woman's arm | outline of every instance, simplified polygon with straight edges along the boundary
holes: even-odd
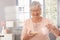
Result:
[[[23,39],[24,40],[28,40],[32,38],[36,35],[36,33],[34,34],[32,34],[30,30],[29,34],[26,34]]]
[[[21,36],[21,40],[28,40],[32,38],[36,35],[38,34],[36,33],[33,34],[30,30],[28,34],[27,31],[29,30],[23,29]]]
[[[30,31],[32,30],[29,30],[29,26],[28,23],[29,25],[28,21],[26,21],[22,30],[21,39],[22,40],[28,40],[34,37],[36,34],[34,34]],[[28,33],[27,34],[27,32],[28,32]]]
[[[60,36],[60,30],[53,25],[52,24],[48,24],[47,26],[50,31],[56,36]]]

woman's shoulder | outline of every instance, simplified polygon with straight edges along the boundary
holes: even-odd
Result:
[[[43,18],[44,22],[47,23],[53,23],[53,21],[51,19],[47,18]]]
[[[48,18],[43,18],[43,20],[49,22],[47,21],[52,21]]]

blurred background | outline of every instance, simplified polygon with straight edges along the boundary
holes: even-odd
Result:
[[[42,11],[42,15],[43,17],[51,19],[58,28],[60,28],[60,0],[0,0],[0,40],[20,40],[21,33],[23,26],[25,20],[31,18],[30,12],[29,8],[31,7],[29,7],[32,1],[39,1],[41,4]],[[50,32],[49,36],[51,40],[57,40],[57,38],[51,33]]]

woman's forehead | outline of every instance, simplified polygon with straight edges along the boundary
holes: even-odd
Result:
[[[39,6],[34,6],[29,8],[31,9],[29,10],[40,9],[42,8]]]

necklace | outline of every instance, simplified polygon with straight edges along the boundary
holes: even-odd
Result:
[[[32,24],[32,27],[33,31],[37,31],[41,28],[40,27],[42,20],[40,22],[36,23],[31,20]]]
[[[32,26],[34,31],[38,31],[40,28],[40,23],[33,23]]]

